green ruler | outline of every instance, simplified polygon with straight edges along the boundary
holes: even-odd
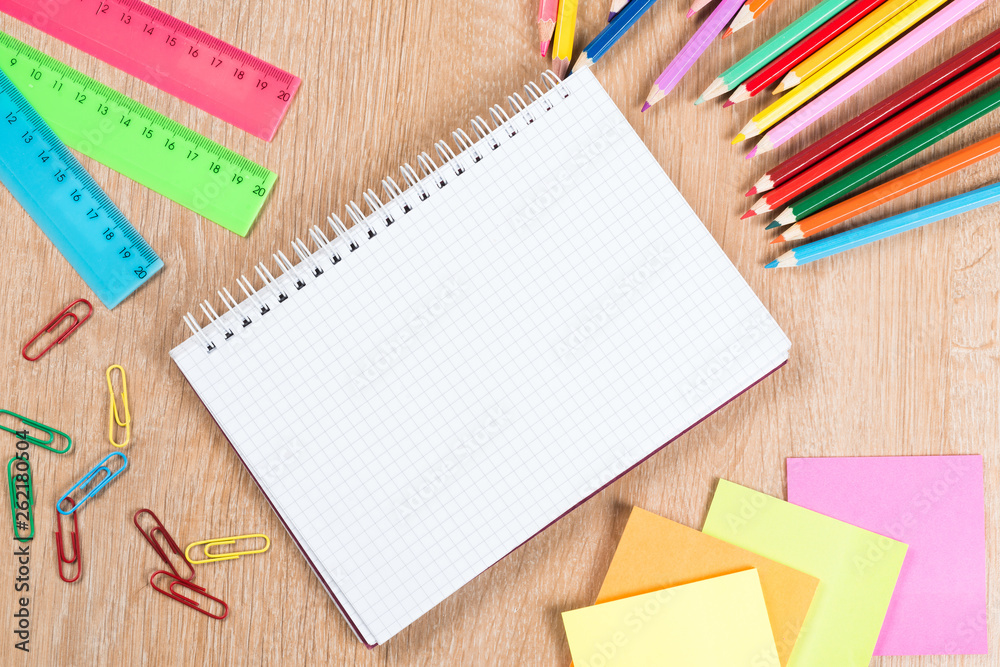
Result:
[[[0,31],[0,68],[65,144],[243,237],[247,234],[277,179],[274,173],[82,74]]]

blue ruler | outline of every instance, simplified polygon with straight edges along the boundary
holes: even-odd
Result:
[[[0,71],[0,180],[109,310],[117,305],[164,266],[162,261],[77,160],[40,117],[6,76]]]

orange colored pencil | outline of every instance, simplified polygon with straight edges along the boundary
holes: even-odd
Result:
[[[732,22],[729,28],[723,33],[722,37],[725,38],[751,23],[762,14],[765,9],[776,0],[750,0],[741,8]]]
[[[935,161],[817,213],[797,223],[771,242],[791,241],[809,237],[894,199],[981,161],[1000,152],[1000,133],[990,137]]]

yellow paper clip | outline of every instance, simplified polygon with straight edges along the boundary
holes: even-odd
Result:
[[[109,416],[109,428],[108,435],[110,443],[117,447],[124,447],[128,445],[130,440],[130,425],[131,419],[128,401],[126,374],[124,368],[119,365],[111,365],[106,372],[106,376],[111,406]],[[119,369],[121,378],[121,398],[124,414],[124,422],[121,418],[111,376],[114,369]],[[125,429],[125,440],[121,444],[115,441],[115,424]]]
[[[185,551],[185,559],[192,564],[202,564],[236,559],[242,556],[266,552],[271,544],[269,538],[263,534],[250,534],[233,537],[214,539],[200,541],[189,544]],[[210,547],[217,546],[234,545],[237,540],[250,539],[261,538],[265,541],[263,548],[244,551],[234,551],[222,553],[211,553]],[[190,554],[191,550],[200,545],[204,545],[203,549],[205,560],[192,560]]]

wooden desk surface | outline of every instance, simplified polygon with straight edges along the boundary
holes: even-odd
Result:
[[[187,664],[204,660],[217,664],[458,665],[566,665],[570,659],[558,612],[592,603],[632,504],[699,528],[719,476],[783,497],[785,458],[790,456],[979,453],[985,455],[992,646],[1000,636],[998,543],[1000,483],[1000,226],[996,206],[798,270],[766,271],[761,266],[775,256],[760,223],[737,220],[747,203],[742,194],[766,168],[992,30],[1000,23],[1000,5],[991,1],[791,144],[750,164],[728,141],[769,96],[731,109],[690,104],[719,72],[814,3],[804,0],[780,0],[753,26],[713,46],[675,94],[645,115],[638,112],[653,79],[696,26],[685,18],[687,0],[662,0],[594,70],[692,206],[794,341],[789,365],[478,578],[386,645],[371,652],[358,644],[201,403],[167,355],[188,333],[180,317],[262,259],[369,187],[506,96],[540,73],[534,2],[505,0],[463,2],[159,0],[157,6],[303,77],[302,88],[273,144],[262,142],[3,15],[0,28],[277,171],[279,183],[249,238],[243,239],[89,160],[83,161],[164,260],[166,270],[110,314],[102,306],[72,339],[37,364],[20,360],[19,347],[66,302],[91,293],[6,191],[0,191],[0,239],[6,255],[0,270],[0,379],[3,406],[61,427],[77,439],[71,455],[32,451],[37,493],[37,536],[30,546],[31,658],[13,648],[16,564],[10,547],[0,557],[0,662],[13,664]],[[230,603],[230,618],[216,622],[153,592],[146,581],[159,561],[131,524],[132,513],[142,507],[154,509],[181,544],[210,537],[263,531],[274,539],[269,554],[198,569],[198,581]],[[53,502],[111,448],[106,439],[108,407],[104,370],[115,362],[127,368],[134,425],[129,470],[79,517],[85,573],[78,584],[64,584],[56,575]],[[1000,164],[996,157],[878,211],[897,212],[997,180]],[[957,133],[914,161],[921,163],[996,132],[996,114]],[[989,657],[875,659],[884,667],[1000,665],[996,652]],[[577,51],[604,25],[608,2],[581,2]]]

